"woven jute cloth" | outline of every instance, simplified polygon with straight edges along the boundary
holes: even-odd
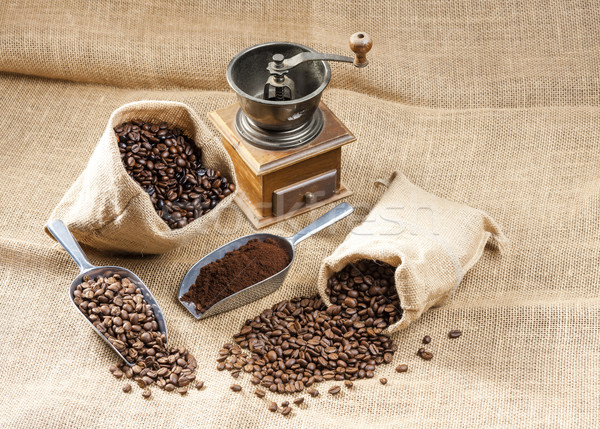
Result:
[[[0,427],[20,428],[43,427],[281,427],[285,428],[547,426],[597,427],[600,416],[600,300],[598,291],[600,236],[600,7],[593,2],[560,0],[378,2],[308,1],[284,2],[134,0],[130,1],[35,0],[3,2],[0,8],[0,347]],[[342,180],[355,193],[347,200],[357,208],[352,216],[300,244],[287,280],[279,291],[257,302],[206,320],[195,321],[177,300],[178,282],[195,261],[220,245],[254,230],[235,204],[225,208],[213,226],[182,247],[156,257],[123,257],[85,248],[94,265],[120,265],[135,271],[152,290],[167,319],[170,343],[189,347],[199,362],[198,376],[207,386],[184,397],[154,389],[152,398],[144,401],[136,385],[129,395],[106,370],[117,358],[70,303],[67,290],[78,269],[68,256],[42,229],[51,212],[85,168],[112,112],[124,104],[145,99],[186,102],[204,120],[207,113],[236,101],[225,80],[225,65],[240,49],[273,39],[299,42],[323,52],[348,53],[347,37],[359,29],[370,33],[374,41],[370,66],[359,71],[345,64],[332,64],[332,81],[322,99],[358,138],[342,150]],[[391,335],[399,347],[392,364],[378,367],[374,379],[360,381],[336,397],[325,394],[332,382],[317,386],[322,394],[286,417],[268,412],[266,402],[255,397],[247,375],[238,379],[242,393],[231,392],[232,377],[215,369],[215,354],[244,321],[284,298],[315,294],[319,267],[354,227],[360,224],[385,192],[372,184],[397,170],[428,193],[484,211],[498,223],[512,244],[507,254],[486,250],[444,305],[428,310],[415,323]],[[332,207],[324,207],[267,229],[289,236]],[[431,335],[434,358],[426,362],[415,356],[424,335]],[[449,329],[462,329],[463,335],[454,341],[447,338]],[[398,374],[392,369],[401,362],[409,365],[408,373]],[[271,394],[266,399],[279,402],[290,398]],[[387,377],[385,387],[376,379]]]

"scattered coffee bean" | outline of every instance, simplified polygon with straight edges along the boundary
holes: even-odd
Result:
[[[292,410],[291,407],[287,406],[283,408],[281,412],[282,415],[285,416],[289,415]]]
[[[298,406],[302,404],[304,401],[304,397],[299,397],[293,400],[293,402],[294,404]]]
[[[201,390],[204,386],[204,382],[202,381],[198,381],[195,386],[197,390]]]
[[[150,398],[152,394],[150,389],[144,389],[142,392],[142,396],[147,399],[148,398]]]
[[[408,368],[408,365],[404,364],[401,364],[396,367],[396,372],[400,373],[405,372],[407,372]]]
[[[211,210],[223,199],[235,190],[235,185],[222,175],[220,171],[207,168],[201,164],[202,150],[197,147],[193,139],[184,135],[182,130],[170,127],[165,123],[156,124],[146,123],[140,120],[134,120],[115,127],[121,159],[127,172],[148,194],[158,215],[173,229],[181,228]]]
[[[311,387],[311,388],[308,389],[307,392],[309,394],[313,397],[315,397],[319,396],[319,391],[316,389]]]
[[[223,371],[226,367],[225,363],[221,362],[219,363],[218,364],[216,369],[219,371]]]
[[[463,333],[459,330],[451,330],[448,335],[449,338],[454,339],[460,337],[462,334]]]
[[[248,366],[254,378],[260,380],[260,384],[274,393],[293,393],[300,392],[314,384],[326,380],[343,381],[374,377],[374,370],[377,365],[391,362],[397,347],[391,339],[382,333],[385,328],[399,320],[402,312],[394,283],[394,269],[391,265],[378,261],[365,260],[348,266],[328,280],[327,292],[333,304],[326,308],[319,296],[293,298],[276,304],[253,319],[249,319],[234,337],[235,343],[219,351],[218,365],[230,371]],[[249,349],[249,353],[242,352],[242,348]],[[348,296],[357,303],[347,301]]]
[[[182,395],[184,395],[188,393],[188,391],[187,387],[180,387],[176,390]]]
[[[379,380],[382,385],[386,385],[388,380],[385,378],[380,378],[380,380]]]
[[[274,402],[270,402],[268,406],[269,411],[274,412],[276,412],[278,408],[277,404]]]
[[[196,360],[188,350],[182,347],[167,346],[165,337],[159,330],[152,306],[146,302],[141,291],[129,278],[107,272],[105,276],[93,279],[86,275],[73,293],[73,301],[80,310],[119,352],[126,359],[135,365],[130,366],[121,360],[118,365],[113,365],[109,369],[116,378],[125,377],[134,381],[143,389],[154,384],[170,392],[176,388],[186,386],[195,379],[194,372],[197,366]]]
[[[281,407],[283,408],[289,406],[289,401],[284,401],[281,403]]]
[[[341,390],[340,386],[332,386],[328,391],[329,394],[334,395],[338,394]]]
[[[431,341],[431,337],[428,335],[427,335],[423,338],[422,343],[425,344],[429,344]]]
[[[426,360],[430,360],[433,358],[433,354],[432,353],[427,351],[423,348],[420,348],[417,353],[422,359]]]
[[[344,383],[347,388],[352,388],[353,386],[353,382],[349,380],[345,380],[345,382]]]
[[[266,392],[264,390],[260,389],[256,389],[255,391],[255,395],[260,398],[264,398],[266,396]]]
[[[128,383],[124,385],[122,389],[123,391],[123,392],[127,393],[131,392],[132,388],[132,386]]]
[[[240,392],[242,389],[240,385],[234,384],[230,386],[230,389],[235,392]]]

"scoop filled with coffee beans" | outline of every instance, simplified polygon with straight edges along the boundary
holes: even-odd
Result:
[[[124,268],[115,266],[105,266],[97,267],[92,265],[71,233],[61,220],[55,220],[46,225],[49,231],[70,255],[80,268],[80,273],[70,286],[69,295],[77,310],[86,318],[93,328],[111,347],[127,365],[134,365],[142,350],[150,343],[166,346],[167,340],[167,330],[164,317],[155,299],[145,284],[132,272]]]
[[[185,135],[181,129],[171,127],[166,123],[148,123],[141,120],[135,120],[121,124],[114,128],[117,138],[121,159],[127,172],[148,194],[157,214],[173,229],[181,228],[210,211],[224,198],[234,192],[236,187],[221,171],[212,169],[202,164],[202,152],[193,139]]]
[[[262,233],[253,234],[234,240],[205,256],[190,269],[181,282],[178,295],[179,300],[196,319],[204,318],[228,311],[255,301],[276,291],[283,283],[294,258],[296,244],[349,215],[355,210],[349,203],[341,203],[306,227],[291,237],[282,237],[274,234]]]

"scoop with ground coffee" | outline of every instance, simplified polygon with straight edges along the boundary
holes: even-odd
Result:
[[[261,281],[283,270],[290,262],[290,257],[287,251],[283,248],[273,239],[268,238],[263,241],[254,239],[237,249],[226,253],[223,258],[215,261],[201,268],[200,272],[195,282],[181,300],[195,304],[198,314],[204,313],[212,306],[221,300]]]

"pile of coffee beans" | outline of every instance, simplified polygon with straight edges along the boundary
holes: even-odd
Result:
[[[143,395],[147,399],[151,394],[147,388],[154,384],[167,391],[177,390],[183,395],[196,378],[194,372],[198,366],[194,357],[186,348],[167,345],[165,335],[160,332],[151,306],[145,300],[141,290],[128,278],[115,274],[93,279],[86,275],[74,292],[74,302],[80,310],[120,353],[133,365],[129,366],[122,361],[117,366],[113,366],[109,369],[116,378],[126,377],[135,381],[144,390]],[[131,386],[127,384],[122,390],[127,393],[131,391]]]
[[[193,139],[185,136],[179,128],[171,128],[165,123],[155,124],[137,120],[121,124],[113,129],[117,136],[121,158],[128,173],[149,195],[157,213],[172,229],[181,228],[213,209],[217,203],[235,190],[235,185],[219,171],[205,167],[201,162],[202,156],[201,150],[195,143]]]
[[[225,344],[218,356],[218,369],[228,369],[236,377],[242,371],[253,374],[251,382],[278,393],[296,393],[324,380],[353,380],[373,377],[376,365],[391,362],[397,347],[390,338],[382,333],[383,329],[400,319],[402,313],[394,284],[394,268],[387,263],[366,260],[348,266],[329,280],[327,289],[332,305],[326,308],[320,297],[298,298],[283,301],[264,311],[254,319],[247,320],[239,333],[234,336],[235,344]],[[251,350],[249,355],[242,352],[242,347]]]

